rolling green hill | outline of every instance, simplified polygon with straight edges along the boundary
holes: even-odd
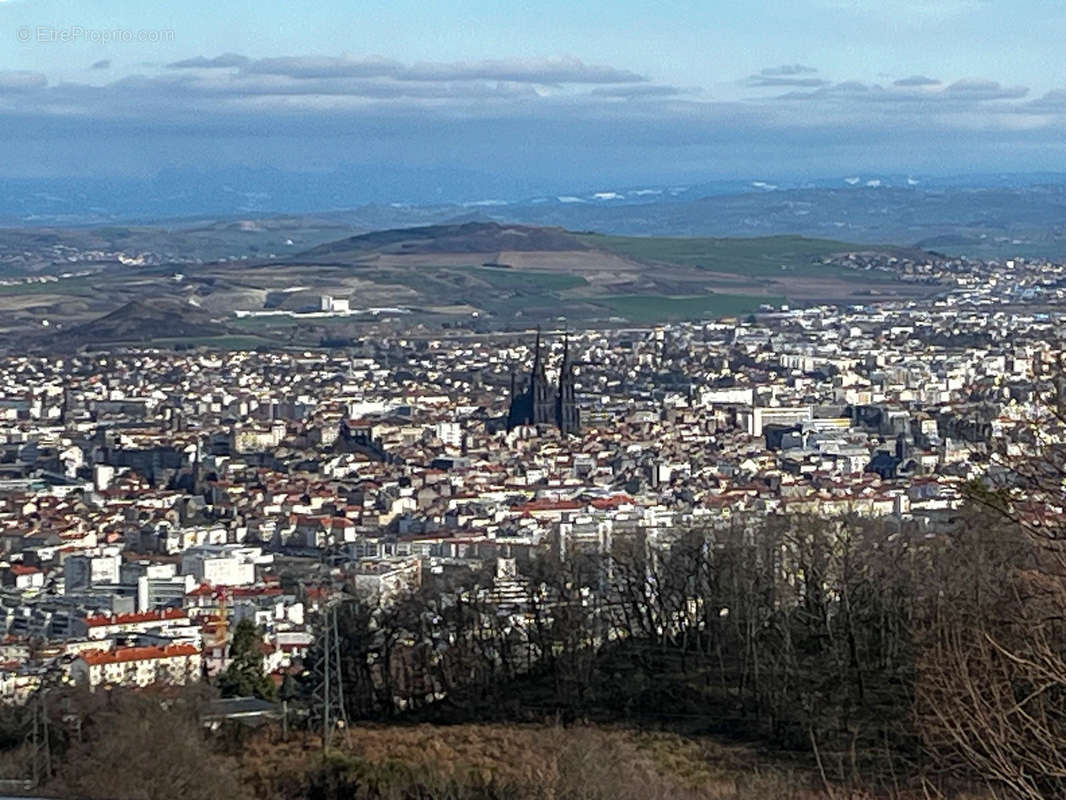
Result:
[[[921,298],[934,294],[938,287],[899,280],[880,258],[839,259],[845,255],[929,258],[923,251],[790,236],[747,238],[624,237],[521,225],[469,222],[377,232],[335,240],[287,258],[233,259],[200,263],[101,264],[89,274],[55,278],[59,270],[45,269],[48,278],[0,286],[0,335],[50,337],[58,330],[65,341],[110,342],[166,340],[231,341],[232,335],[253,335],[266,341],[311,346],[328,337],[357,337],[380,318],[375,308],[400,308],[410,323],[494,327],[558,318],[595,323],[647,323],[715,318],[749,313],[769,305]],[[290,244],[322,235],[320,228],[304,237],[299,229],[246,223],[201,229],[218,236],[285,236]],[[309,315],[323,295],[349,300],[352,316]],[[156,240],[130,229],[127,251],[151,253],[150,263],[163,257],[149,246]],[[276,316],[235,320],[234,313],[280,310]],[[52,247],[53,239],[37,231],[42,247]]]
[[[675,264],[709,271],[755,277],[783,278],[792,275],[800,277],[825,277],[855,279],[858,275],[854,271],[820,263],[821,259],[838,253],[855,251],[872,252],[905,253],[903,248],[862,246],[840,241],[792,236],[777,236],[742,238],[688,238],[611,236],[596,234],[585,234],[579,237],[588,245],[639,260]],[[865,281],[873,276],[863,275]]]

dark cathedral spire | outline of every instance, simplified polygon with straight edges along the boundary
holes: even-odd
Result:
[[[541,354],[541,340],[540,329],[538,325],[536,343],[534,365],[531,377],[530,389],[532,397],[533,425],[547,425],[555,421],[555,401],[554,394],[546,376],[544,359]]]
[[[556,403],[556,423],[562,433],[567,434],[577,432],[580,426],[579,419],[579,413],[576,403],[572,364],[569,358],[568,332],[564,337],[563,359],[560,368],[559,385]]]
[[[564,354],[557,388],[550,385],[547,379],[541,345],[541,332],[538,325],[534,351],[534,359],[527,389],[520,395],[515,395],[513,371],[511,399],[507,420],[507,430],[522,425],[555,425],[564,433],[575,433],[579,426],[573,381],[572,365],[569,360],[568,337],[564,341]]]

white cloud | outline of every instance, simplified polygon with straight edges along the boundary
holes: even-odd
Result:
[[[233,53],[225,53],[212,58],[200,56],[169,63],[167,67],[173,69],[209,69],[239,67],[248,63],[249,59],[245,56]]]
[[[300,130],[366,125],[377,131],[426,136],[437,125],[508,125],[514,136],[527,127],[544,123],[595,141],[609,134],[633,150],[641,146],[705,147],[709,141],[749,141],[770,131],[781,142],[856,141],[908,131],[952,132],[965,136],[1040,130],[1056,136],[1066,122],[1066,90],[1023,103],[1027,89],[981,78],[969,78],[946,84],[918,75],[885,86],[854,81],[832,82],[812,73],[815,68],[797,64],[768,67],[750,78],[818,82],[814,85],[787,83],[788,93],[727,102],[713,99],[702,92],[658,83],[630,71],[569,58],[534,61],[500,60],[465,63],[409,65],[384,58],[293,56],[253,60],[234,54],[186,59],[100,85],[69,83],[50,85],[43,74],[32,72],[0,72],[0,130],[19,131],[20,120],[91,120],[160,131],[215,125],[264,135],[285,126]]]
[[[299,79],[370,77],[388,77],[399,81],[438,82],[499,81],[517,83],[552,84],[623,84],[644,82],[648,79],[631,71],[603,65],[586,64],[579,59],[569,57],[543,60],[491,60],[475,62],[423,63],[406,66],[394,60],[377,57],[358,59],[334,57],[288,56],[256,60],[240,66],[244,73],[278,75]]]
[[[913,75],[908,77],[896,80],[893,85],[900,87],[924,87],[941,85],[942,81],[927,77],[923,75]]]
[[[1004,86],[995,81],[976,78],[958,80],[944,89],[944,94],[978,100],[1020,99],[1028,93],[1028,88],[1020,86]]]

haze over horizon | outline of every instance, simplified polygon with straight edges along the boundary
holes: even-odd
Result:
[[[6,155],[0,173],[5,178],[147,177],[169,169],[233,170],[251,166],[293,172],[333,170],[338,164],[399,166],[455,173],[490,174],[507,186],[576,188],[680,180],[804,178],[869,173],[944,175],[996,172],[1066,171],[1066,71],[1055,56],[1066,29],[1066,10],[1043,0],[1009,3],[992,0],[893,0],[874,4],[852,0],[779,0],[749,5],[680,3],[494,4],[479,0],[426,7],[405,0],[361,10],[335,0],[297,9],[196,1],[168,8],[117,0],[0,0],[0,141]]]

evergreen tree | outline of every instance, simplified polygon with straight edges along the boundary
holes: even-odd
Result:
[[[241,620],[235,627],[230,648],[230,664],[219,677],[218,686],[223,697],[242,697],[253,696],[261,699],[272,700],[276,697],[276,688],[272,679],[264,673],[262,663],[262,638],[258,629],[252,621],[246,618]]]

